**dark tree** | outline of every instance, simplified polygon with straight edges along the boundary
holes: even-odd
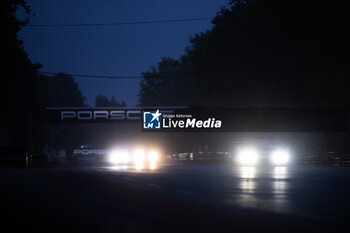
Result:
[[[334,3],[308,0],[302,1],[289,0],[285,1],[256,0],[244,1],[235,0],[230,3],[228,7],[223,7],[213,20],[213,29],[193,36],[190,40],[190,45],[179,60],[167,59],[173,61],[169,63],[162,60],[156,68],[152,67],[149,71],[144,73],[144,79],[141,83],[140,100],[140,105],[172,105],[233,106],[349,106],[349,100],[349,38],[346,28],[349,17],[345,3],[338,1]],[[167,69],[166,75],[176,75],[180,73],[181,77],[170,81],[164,79],[152,80],[148,77],[165,74],[161,66],[172,67]],[[177,72],[180,66],[181,72]]]
[[[0,102],[1,106],[0,133],[0,144],[7,146],[12,145],[22,146],[37,145],[38,148],[43,140],[43,130],[42,119],[44,108],[47,102],[47,98],[45,89],[39,76],[37,71],[41,67],[40,64],[32,64],[22,46],[22,41],[18,39],[18,32],[27,22],[17,20],[16,15],[16,10],[20,7],[24,8],[27,13],[30,14],[30,8],[24,0],[4,0],[0,2],[1,16],[1,27],[0,60],[0,68],[1,72],[0,81]]]
[[[159,63],[155,66],[151,66],[150,70],[143,73],[144,78],[141,82],[141,90],[139,94],[139,101],[143,106],[160,105],[181,105],[186,103],[186,99],[190,96],[190,92],[184,93],[186,86],[181,82],[185,82],[189,81],[182,76],[185,74],[184,70],[185,68],[181,62],[171,58],[163,57]],[[177,92],[182,92],[182,95],[181,95]]]
[[[99,96],[96,96],[95,105],[95,107],[124,107],[126,106],[125,101],[122,101],[121,103],[116,100],[114,96],[112,96],[110,100],[105,96],[101,95],[97,95]]]
[[[49,106],[54,107],[83,107],[87,105],[84,102],[85,98],[82,94],[77,82],[75,82],[72,76],[64,73],[59,73],[52,77],[42,76],[44,80],[48,90],[50,98],[49,101]]]

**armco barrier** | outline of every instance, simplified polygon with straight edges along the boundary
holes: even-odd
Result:
[[[325,165],[350,167],[350,152],[328,152],[324,153],[308,153],[295,155],[296,160],[294,160],[296,164],[315,165]],[[173,160],[180,160],[184,161],[197,160],[206,160],[210,161],[217,160],[230,160],[232,157],[229,152],[208,152],[192,153],[185,152],[181,153],[173,154],[168,156],[168,159]]]
[[[350,166],[350,152],[327,152],[329,153],[306,154],[308,155],[300,156],[300,162],[303,164],[316,164],[323,165],[342,166]]]

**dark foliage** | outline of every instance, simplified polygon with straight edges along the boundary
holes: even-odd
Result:
[[[102,95],[98,95],[96,98],[95,103],[95,107],[124,107],[126,106],[125,101],[120,102],[116,100],[115,99],[114,95],[109,101],[107,97]]]
[[[82,94],[77,82],[75,82],[72,76],[68,74],[63,73],[59,73],[52,77],[42,76],[45,84],[48,90],[50,99],[49,106],[56,107],[85,107],[86,105],[84,102],[85,98]]]
[[[1,144],[6,145],[28,146],[28,145],[42,140],[44,131],[41,123],[44,107],[47,103],[47,93],[37,72],[41,65],[39,64],[32,64],[22,46],[22,41],[18,39],[17,35],[21,28],[27,23],[16,19],[15,12],[19,7],[23,7],[29,15],[31,9],[24,0],[5,0],[0,2],[1,12],[1,31],[0,54],[0,68],[1,72],[0,81],[0,88],[1,120],[1,133],[3,137]]]
[[[308,0],[304,1],[293,0],[281,1],[262,0],[240,1],[230,1],[229,7],[223,7],[211,23],[215,24],[211,30],[193,36],[190,40],[191,45],[187,48],[184,55],[178,60],[167,58],[161,60],[158,65],[145,72],[139,95],[140,105],[170,105],[225,106],[349,106],[349,100],[349,34],[346,29],[349,21],[348,7],[343,2],[328,2]],[[168,79],[161,78],[149,79],[159,75],[178,76],[180,78]]]

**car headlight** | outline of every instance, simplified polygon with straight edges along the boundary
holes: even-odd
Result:
[[[287,164],[290,160],[290,156],[288,151],[286,150],[279,149],[275,151],[272,154],[271,158],[272,162],[276,165],[282,165]]]
[[[128,152],[126,151],[112,150],[110,153],[109,157],[109,161],[114,164],[128,163],[130,160],[130,156]]]
[[[115,150],[112,150],[109,155],[109,162],[113,163],[114,164],[119,164],[120,162],[120,152]]]
[[[130,161],[130,156],[128,152],[129,151],[122,151],[120,154],[120,159],[122,163],[129,163]]]
[[[258,153],[253,149],[243,149],[238,152],[237,162],[238,160],[239,164],[246,165],[254,165],[258,163],[259,157]]]
[[[137,150],[134,152],[134,156],[133,156],[135,164],[136,163],[141,163],[145,160],[146,156],[144,151],[142,150]]]
[[[148,155],[148,159],[151,161],[157,161],[159,158],[159,153],[156,151],[150,151]]]

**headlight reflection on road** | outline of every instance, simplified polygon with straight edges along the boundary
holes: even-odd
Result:
[[[274,194],[285,194],[287,186],[287,184],[285,180],[288,176],[288,171],[287,167],[275,167],[273,171],[273,177],[275,180],[273,183],[273,190]]]
[[[135,168],[138,172],[139,171],[147,169],[153,170],[152,171],[157,169],[158,168],[157,166],[157,162],[153,161],[149,162],[143,162],[145,163],[139,162],[135,163]]]
[[[137,162],[135,165],[135,169],[139,171],[140,171],[145,168],[144,167],[144,166],[142,162]]]
[[[157,162],[151,162],[150,164],[150,168],[151,170],[155,170],[157,168],[156,163]]]
[[[128,170],[130,167],[126,165],[118,165],[110,167],[112,170]]]
[[[285,194],[286,188],[287,185],[285,181],[283,181],[277,180],[279,181],[274,181],[273,184],[273,189],[275,194]]]
[[[240,192],[239,194],[234,197],[233,201],[237,204],[246,207],[250,207],[262,209],[266,208],[270,209],[272,208],[277,211],[284,211],[288,210],[289,206],[288,199],[287,200],[288,189],[290,188],[289,184],[286,179],[289,177],[288,172],[289,168],[285,167],[238,167],[236,173],[239,178],[239,182],[236,187]],[[267,195],[269,198],[265,199]]]
[[[273,178],[276,179],[286,179],[288,174],[288,172],[287,167],[274,167],[273,174]]]
[[[242,180],[240,182],[240,188],[244,191],[249,193],[253,193],[255,189],[255,183],[254,178],[256,178],[256,168],[254,167],[240,167],[239,172],[239,176]]]
[[[254,167],[240,167],[240,176],[241,178],[252,179],[256,177],[256,168]]]
[[[242,180],[240,184],[240,188],[244,191],[248,192],[249,193],[253,193],[255,188],[255,182],[252,180]]]

